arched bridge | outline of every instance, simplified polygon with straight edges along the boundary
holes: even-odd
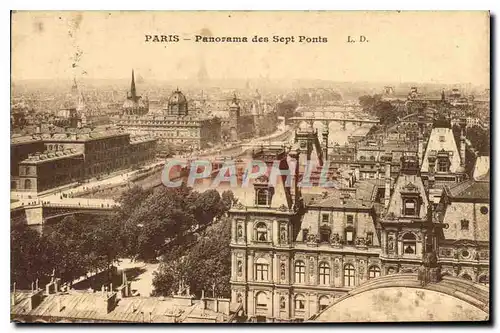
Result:
[[[309,321],[327,322],[344,321],[411,321],[434,320],[444,321],[451,320],[487,320],[489,316],[489,287],[466,280],[454,277],[444,276],[440,282],[422,285],[416,274],[394,274],[380,277],[370,280],[337,299],[325,309],[311,317]]]

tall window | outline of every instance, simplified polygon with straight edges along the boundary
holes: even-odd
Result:
[[[265,259],[260,258],[255,265],[256,275],[256,280],[259,281],[267,281],[268,279],[268,264],[266,260],[265,262]]]
[[[439,158],[438,161],[438,172],[448,172],[449,163],[447,159],[445,158]]]
[[[412,233],[406,233],[403,237],[403,248],[404,254],[407,254],[412,255],[416,254],[416,236]]]
[[[298,283],[304,283],[305,281],[305,263],[302,261],[296,261],[295,266],[295,282]]]
[[[347,223],[348,225],[352,225],[353,224],[354,216],[352,215],[347,215]]]
[[[353,265],[349,264],[346,264],[344,268],[344,286],[354,286],[355,282],[355,269]]]
[[[377,266],[372,266],[370,267],[369,268],[369,279],[375,278],[380,276],[380,268]]]
[[[469,220],[463,219],[461,221],[461,230],[469,230]]]
[[[26,179],[24,182],[24,188],[27,189],[31,189],[31,181],[30,179]]]
[[[404,202],[404,215],[409,216],[416,216],[416,200],[414,199],[405,199]]]
[[[269,191],[266,189],[260,189],[256,191],[256,204],[259,205],[268,205],[268,197]]]
[[[305,297],[302,295],[297,295],[295,298],[295,310],[299,310],[300,311],[305,309]]]
[[[366,245],[371,246],[373,245],[373,233],[371,232],[367,232]]]
[[[267,302],[268,302],[266,293],[264,292],[258,292],[256,295],[256,306],[260,308],[267,308]]]
[[[329,242],[330,240],[331,231],[330,227],[326,226],[324,226],[320,228],[320,242]]]
[[[322,214],[322,223],[324,224],[328,224],[329,222],[329,214]]]
[[[264,242],[268,241],[268,233],[267,226],[265,223],[261,222],[257,224],[256,229],[256,235],[257,241],[264,241]]]
[[[350,245],[354,244],[354,228],[351,226],[347,226],[345,230],[345,239],[346,243]]]
[[[328,285],[330,282],[330,266],[327,264],[329,263],[321,262],[319,266],[319,272],[320,284],[324,285]]]

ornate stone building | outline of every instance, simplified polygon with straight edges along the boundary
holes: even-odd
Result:
[[[249,321],[303,321],[324,309],[336,298],[344,295],[366,281],[380,276],[402,273],[416,273],[423,264],[430,268],[431,275],[436,276],[441,272],[486,283],[488,279],[487,238],[488,207],[486,198],[463,198],[471,187],[485,186],[474,184],[460,184],[460,189],[450,188],[444,217],[440,218],[435,214],[424,182],[421,176],[418,153],[403,153],[398,174],[392,181],[390,162],[385,169],[385,187],[382,197],[378,184],[372,180],[362,181],[354,185],[354,190],[330,190],[320,194],[304,193],[293,180],[287,188],[284,180],[271,187],[268,176],[259,177],[253,184],[253,193],[229,211],[232,222],[231,257],[232,263],[231,286],[233,302],[242,304]],[[288,157],[281,156],[282,166],[287,170],[289,161],[297,161],[301,152],[308,155],[305,149],[291,149]],[[453,216],[455,202],[467,201],[461,212],[467,224]],[[457,224],[469,226],[465,235],[456,232]],[[300,178],[298,168],[293,174],[295,180]]]
[[[195,116],[191,116],[187,100],[183,93],[177,89],[171,96],[163,109],[163,115],[156,115],[152,114],[142,115],[137,114],[131,115],[123,115],[113,119],[117,126],[124,128],[128,133],[141,135],[148,134],[157,138],[160,143],[169,145],[173,147],[178,151],[189,151],[201,149],[208,147],[212,144],[220,142],[221,138],[221,121],[218,117],[207,118]]]

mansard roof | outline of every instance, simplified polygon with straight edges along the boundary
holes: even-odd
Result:
[[[389,215],[396,217],[394,218],[402,217],[403,197],[402,195],[409,194],[418,195],[421,199],[420,206],[420,210],[418,216],[420,218],[424,218],[427,214],[429,203],[422,180],[420,176],[416,174],[400,174],[396,180],[394,187],[394,190],[391,196],[388,208],[387,207],[386,214]]]
[[[447,152],[451,163],[449,169],[451,173],[455,173],[460,166],[461,162],[460,155],[454,137],[452,129],[448,128],[436,127],[432,129],[427,145],[421,167],[421,172],[429,172],[429,156],[436,154],[439,152]]]

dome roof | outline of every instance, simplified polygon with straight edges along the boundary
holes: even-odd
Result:
[[[171,96],[169,99],[169,104],[186,104],[187,102],[187,100],[183,93],[177,89]]]

